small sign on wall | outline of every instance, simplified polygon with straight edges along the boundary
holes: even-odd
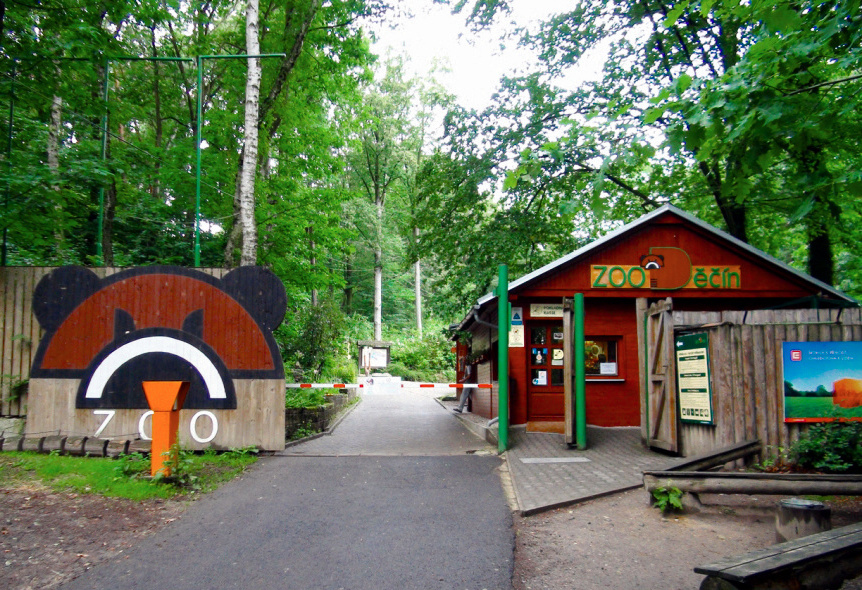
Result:
[[[524,336],[523,307],[511,307],[511,317],[509,335],[509,348],[521,348],[525,346]]]
[[[675,341],[677,376],[680,418],[682,422],[704,424],[714,424],[712,402],[712,396],[709,366],[708,333],[697,333],[677,336]]]
[[[563,317],[563,303],[542,303],[534,304],[536,303],[530,305],[530,314],[532,318],[559,318]]]

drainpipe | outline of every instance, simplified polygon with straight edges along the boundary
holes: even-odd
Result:
[[[508,383],[508,345],[509,327],[511,315],[508,298],[508,266],[502,263],[499,267],[498,294],[498,385],[499,403],[498,416],[499,420],[498,439],[498,452],[502,453],[506,451],[508,447],[509,408]]]

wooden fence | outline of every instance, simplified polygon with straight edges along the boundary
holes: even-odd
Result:
[[[0,360],[3,364],[0,368],[0,417],[21,417],[27,414],[27,402],[26,385],[29,378],[33,359],[43,334],[43,332],[31,310],[33,292],[41,278],[53,271],[56,267],[0,267],[0,309],[2,313],[0,320]],[[90,269],[102,279],[124,269],[103,267]],[[224,269],[198,269],[219,278],[229,271]]]
[[[680,445],[684,456],[696,455],[743,440],[760,439],[767,455],[773,455],[792,444],[807,427],[804,423],[784,423],[784,393],[782,369],[783,342],[862,341],[862,309],[853,309],[727,311],[721,312],[692,312],[672,311],[674,333],[694,330],[707,332],[709,337],[710,371],[712,376],[714,425],[680,424]]]

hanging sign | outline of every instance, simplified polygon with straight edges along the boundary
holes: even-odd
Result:
[[[681,422],[704,424],[714,424],[709,368],[708,333],[698,333],[678,336],[675,342],[678,394],[680,413]]]

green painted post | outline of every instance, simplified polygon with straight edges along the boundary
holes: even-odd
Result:
[[[583,450],[587,448],[586,424],[585,381],[585,341],[584,318],[584,295],[579,293],[574,295],[574,357],[573,361],[575,370],[575,436],[578,449]]]
[[[498,389],[499,397],[498,420],[498,449],[500,453],[505,452],[508,447],[509,407],[508,376],[508,341],[510,321],[511,316],[508,298],[508,266],[502,263],[499,267],[498,294]]]

